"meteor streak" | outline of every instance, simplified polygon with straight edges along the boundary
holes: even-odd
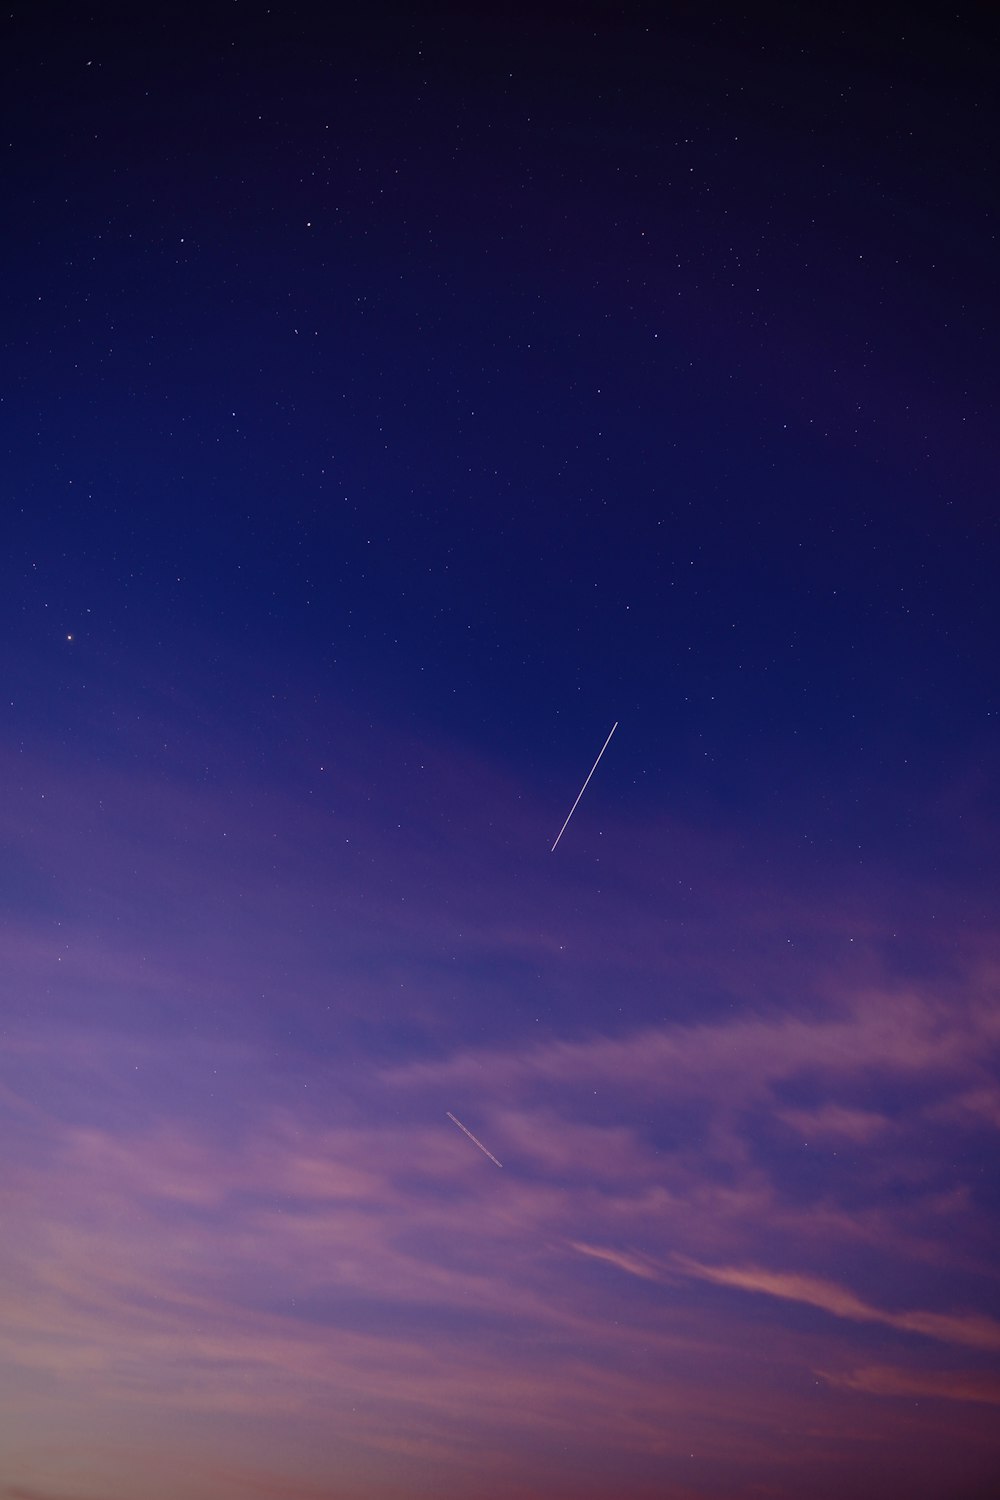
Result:
[[[455,1115],[446,1110],[447,1117],[498,1167],[502,1167],[502,1164]]]
[[[553,844],[550,853],[554,851],[583,794],[618,725],[616,720],[592,767],[568,815]]]

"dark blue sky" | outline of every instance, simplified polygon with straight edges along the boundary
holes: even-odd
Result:
[[[0,1497],[123,1500],[153,1470],[170,1497],[495,1495],[889,1495],[881,1454],[913,1497],[989,1492],[1000,1336],[996,1243],[998,797],[996,293],[997,25],[984,7],[930,18],[897,10],[648,6],[273,6],[241,2],[190,8],[26,8],[4,21],[3,538],[2,896],[9,953],[0,1100],[11,1157],[15,1331],[0,1358],[13,1426]],[[613,722],[617,734],[554,855],[551,843]],[[450,1109],[505,1162],[501,1176],[447,1121]]]

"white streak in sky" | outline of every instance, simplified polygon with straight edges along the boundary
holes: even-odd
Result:
[[[502,1167],[502,1163],[496,1158],[460,1120],[449,1111],[446,1111],[447,1117],[452,1120],[465,1135],[498,1167]]]
[[[618,725],[616,720],[586,779],[568,815],[553,844],[550,853],[554,851],[585,790]]]

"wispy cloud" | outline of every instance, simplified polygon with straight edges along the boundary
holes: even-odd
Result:
[[[994,1138],[1000,1024],[987,964],[956,964],[945,989],[834,961],[779,960],[768,944],[786,926],[810,927],[813,947],[837,943],[836,920],[794,893],[747,888],[738,916],[775,985],[766,1004],[747,986],[744,957],[706,956],[704,937],[738,880],[704,875],[697,941],[638,943],[656,904],[623,873],[628,839],[609,827],[601,896],[568,866],[559,917],[537,918],[553,877],[529,849],[540,810],[508,782],[429,752],[412,771],[427,803],[359,814],[360,768],[343,770],[347,822],[337,857],[309,799],[267,794],[261,809],[245,779],[222,795],[176,784],[160,800],[148,776],[116,785],[110,822],[96,824],[89,896],[65,832],[100,795],[96,779],[72,768],[39,810],[6,809],[14,844],[42,820],[34,847],[65,910],[31,909],[13,922],[11,984],[45,1001],[10,1016],[1,1067],[0,1395],[11,1423],[28,1421],[43,1388],[50,1407],[115,1446],[136,1426],[191,1439],[195,1477],[168,1451],[160,1492],[236,1500],[240,1473],[274,1472],[274,1495],[321,1492],[333,1442],[348,1498],[412,1493],[469,1490],[488,1468],[498,1494],[512,1492],[525,1452],[546,1496],[568,1493],[564,1454],[572,1447],[582,1473],[637,1474],[634,1494],[688,1494],[693,1450],[768,1463],[794,1430],[789,1465],[826,1462],[833,1442],[811,1403],[815,1370],[854,1372],[825,1378],[828,1412],[891,1379],[870,1361],[871,1329],[891,1330],[899,1368],[934,1386],[927,1355],[960,1348],[967,1363],[996,1354],[994,1233],[979,1166]],[[468,820],[455,845],[477,861],[476,838],[503,844],[504,875],[439,852],[435,830],[446,814]],[[281,1420],[285,1454],[315,1449],[312,1460],[275,1467],[267,1425]],[[484,825],[484,785],[512,810],[501,837]],[[498,1173],[448,1123],[449,1109],[505,1163]],[[63,1470],[13,1472],[59,1494]],[[215,1447],[201,1461],[193,1438],[211,1413]],[[972,1375],[949,1383],[953,1404],[984,1387]],[[715,857],[690,836],[684,850],[707,871]],[[118,1500],[132,1492],[93,1481],[82,1492]],[[632,830],[647,861],[662,831]],[[136,920],[119,942],[116,914],[131,905]],[[732,1492],[721,1469],[701,1496]],[[830,1318],[793,1316],[793,1304],[812,1306]],[[505,1004],[479,1004],[494,986]]]
[[[1000,1405],[1000,1379],[994,1374],[979,1372],[942,1372],[915,1370],[881,1365],[872,1365],[845,1372],[816,1371],[831,1386],[876,1396],[910,1398],[915,1397]]]
[[[662,1273],[645,1258],[629,1254],[606,1247],[592,1245],[577,1241],[572,1241],[569,1247],[578,1253],[610,1264],[627,1273],[646,1280],[659,1281],[663,1279]]]
[[[893,1312],[875,1307],[835,1283],[811,1276],[770,1271],[756,1267],[709,1266],[678,1256],[675,1263],[687,1273],[718,1285],[729,1286],[819,1308],[839,1318],[879,1324],[906,1332],[916,1333],[942,1342],[990,1351],[1000,1351],[1000,1322],[987,1316],[969,1316],[918,1311]]]

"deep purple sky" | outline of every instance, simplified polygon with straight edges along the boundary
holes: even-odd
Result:
[[[27,8],[4,20],[5,188],[0,779],[0,1500],[896,1500],[989,1500],[1000,1481],[1000,1042],[996,212],[998,30],[983,8],[926,21],[896,12],[613,6],[272,7],[241,3],[190,8]],[[619,727],[556,852],[553,839],[614,721]]]

